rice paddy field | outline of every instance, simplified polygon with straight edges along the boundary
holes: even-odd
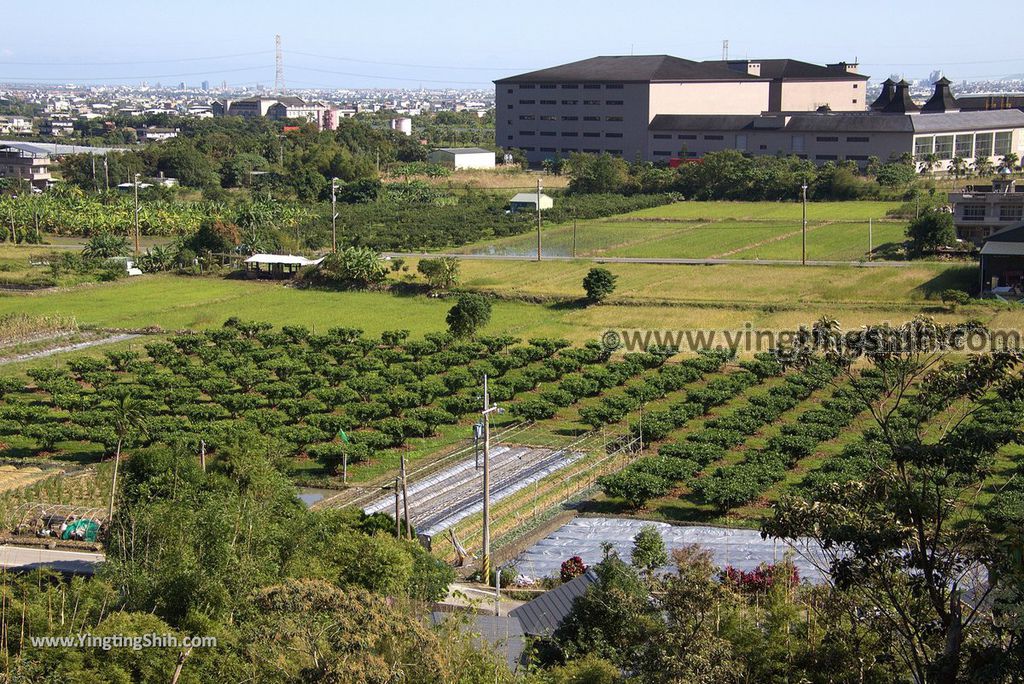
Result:
[[[681,202],[608,218],[577,222],[575,230],[575,256],[601,257],[780,260],[800,260],[802,253],[802,206],[797,203]],[[852,262],[893,257],[904,238],[906,222],[886,218],[886,213],[899,204],[886,202],[811,203],[808,208],[807,258],[811,260]],[[526,255],[536,253],[536,235],[530,233],[470,245],[458,251],[476,254]],[[574,227],[571,223],[542,228],[542,254],[550,256],[573,256]]]

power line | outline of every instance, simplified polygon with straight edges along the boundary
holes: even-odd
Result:
[[[310,67],[296,66],[290,68],[328,74],[362,78],[403,81],[422,83],[454,84],[467,85],[491,85],[492,81],[468,81],[429,79],[402,77],[385,76],[377,74],[367,74],[338,71]]]
[[[96,62],[84,62],[80,61],[70,62],[34,62],[12,61],[0,61],[0,65],[21,66],[123,66],[141,64],[157,64],[212,60],[254,56],[270,54],[274,51],[264,50],[263,51],[201,57],[190,57],[160,60],[140,60]]]
[[[403,63],[358,59],[356,58],[332,56],[289,50],[289,54],[346,62],[377,65],[394,66],[413,68],[442,69],[447,69],[464,71],[468,70],[485,71],[528,71],[534,67],[504,67],[449,65],[435,65]]]
[[[257,70],[272,69],[273,65],[256,66],[227,69],[219,69],[211,71],[153,75],[109,76],[91,76],[84,78],[80,76],[72,77],[14,77],[4,76],[0,77],[0,82],[21,81],[33,83],[38,82],[51,81],[60,83],[67,82],[85,81],[92,82],[104,80],[131,80],[173,78],[192,76],[213,75]]]

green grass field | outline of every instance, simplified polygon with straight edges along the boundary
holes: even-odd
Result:
[[[605,219],[578,222],[575,232],[576,255],[581,257],[710,258],[796,260],[801,258],[801,205],[793,203],[681,202]],[[868,219],[873,219],[872,247],[896,246],[903,241],[906,223],[897,221],[880,221],[895,203],[882,202],[834,203],[809,204],[808,219],[807,256],[810,260],[855,261],[867,259],[869,246]],[[536,254],[536,236],[533,232],[469,245],[457,251],[479,254],[530,255]],[[542,231],[542,254],[550,256],[572,256],[573,224],[545,226]],[[873,251],[875,259],[891,255],[892,249]]]

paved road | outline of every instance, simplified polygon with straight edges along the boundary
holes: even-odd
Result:
[[[100,563],[104,562],[105,556],[101,553],[68,551],[64,550],[53,550],[40,547],[23,547],[6,545],[0,547],[0,567],[15,571],[26,571],[41,567],[47,567],[63,573],[85,575],[92,575]]]
[[[801,265],[801,260],[730,259],[716,258],[662,258],[583,256],[574,258],[567,256],[544,256],[542,261],[558,261],[562,262],[583,261],[598,263],[677,265],[763,265],[767,266],[790,265]],[[427,258],[450,257],[467,260],[526,261],[536,261],[536,255],[479,254],[405,252],[385,252],[382,256],[397,258]],[[875,268],[904,268],[912,265],[908,262],[890,261],[845,261],[807,260],[806,266],[849,266]]]

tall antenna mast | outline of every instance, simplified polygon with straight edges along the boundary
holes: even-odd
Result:
[[[722,60],[727,62],[728,58],[729,46],[729,41],[730,40],[726,39],[722,41]]]
[[[276,59],[275,88],[275,92],[279,94],[285,94],[285,87],[283,63],[283,58],[281,42],[281,35],[275,35]]]

